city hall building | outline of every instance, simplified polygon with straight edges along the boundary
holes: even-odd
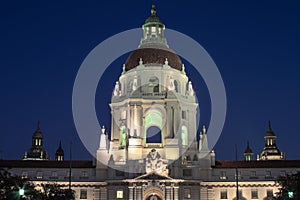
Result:
[[[32,146],[24,155],[22,160],[0,160],[0,167],[7,169],[13,174],[28,178],[38,186],[42,183],[54,182],[68,187],[70,179],[72,189],[76,191],[76,199],[104,200],[109,199],[150,200],[182,200],[187,199],[200,200],[236,199],[237,190],[240,198],[244,200],[257,199],[263,200],[272,198],[278,190],[278,186],[275,181],[278,176],[284,176],[289,173],[294,173],[300,169],[300,160],[285,160],[285,155],[276,147],[276,136],[271,127],[270,122],[264,136],[265,144],[260,155],[255,159],[248,143],[244,153],[244,160],[240,161],[230,160],[216,160],[214,151],[209,148],[206,128],[203,126],[201,132],[197,133],[197,122],[196,118],[198,105],[192,83],[186,73],[184,65],[179,57],[168,45],[164,33],[165,26],[162,21],[157,15],[153,5],[150,15],[143,26],[143,36],[137,49],[131,53],[123,66],[123,71],[116,83],[110,105],[111,111],[111,130],[109,137],[103,126],[100,136],[99,147],[96,153],[96,161],[65,161],[63,147],[59,144],[54,160],[49,160],[49,156],[43,147],[43,135],[39,124],[32,137]]]

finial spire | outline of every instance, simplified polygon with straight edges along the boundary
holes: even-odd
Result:
[[[204,124],[202,130],[203,134],[206,134],[206,128]]]
[[[102,130],[102,134],[105,134],[105,126],[103,125],[101,129]]]
[[[152,4],[151,15],[156,15],[156,7],[157,6],[153,5]]]
[[[40,129],[40,121],[38,119],[37,128],[39,131]]]
[[[252,153],[252,149],[251,151],[249,141],[247,141],[247,146],[245,152],[246,153]]]
[[[271,125],[270,119],[268,122],[268,129],[271,130],[272,130]]]
[[[164,64],[167,65],[169,64],[167,63],[169,63],[167,58],[165,58],[165,60]]]
[[[143,65],[143,59],[141,57],[139,60],[139,65]]]

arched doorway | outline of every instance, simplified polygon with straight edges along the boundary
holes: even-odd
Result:
[[[145,191],[143,200],[165,200],[163,192],[160,188],[156,187],[151,187],[149,188]]]
[[[161,200],[161,199],[158,195],[154,194],[152,194],[147,198],[145,199],[148,200]]]

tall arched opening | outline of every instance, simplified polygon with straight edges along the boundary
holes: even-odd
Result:
[[[153,187],[149,188],[145,191],[143,200],[165,200],[164,195],[162,190],[156,187]]]
[[[160,113],[153,111],[155,112],[150,112],[146,115],[145,120],[145,125],[144,123],[145,131],[145,142],[146,144],[153,143],[162,143],[162,131],[161,133],[162,126],[163,120],[162,122],[162,117]]]
[[[162,137],[160,128],[156,126],[151,126],[147,128],[146,133],[146,143],[161,143],[162,141]]]

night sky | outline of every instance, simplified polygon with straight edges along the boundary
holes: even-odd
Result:
[[[0,147],[2,159],[21,159],[23,154],[31,147],[31,138],[39,119],[44,138],[44,147],[53,159],[60,139],[68,159],[70,141],[73,143],[73,159],[93,159],[85,149],[77,135],[72,114],[72,93],[73,85],[78,69],[89,52],[105,39],[120,32],[141,26],[149,15],[152,4],[156,4],[158,14],[168,28],[179,31],[191,37],[201,44],[211,56],[218,67],[223,79],[227,94],[227,115],[224,129],[215,149],[217,159],[227,160],[235,158],[234,145],[238,144],[239,159],[241,159],[248,140],[255,155],[261,152],[264,146],[264,135],[267,129],[268,120],[271,120],[272,127],[277,137],[277,144],[280,150],[286,153],[287,159],[299,159],[300,123],[299,119],[300,109],[300,55],[300,3],[296,1],[222,1],[128,1],[60,1],[48,3],[36,1],[1,2],[0,9],[1,30],[0,35],[0,64],[1,68],[0,81],[1,88],[0,121]],[[114,85],[122,70],[122,66],[129,54],[125,54],[110,65],[99,84],[96,96],[96,107],[99,123],[109,128],[110,124],[110,111],[108,106]],[[186,65],[187,74],[193,82],[201,110],[200,124],[209,124],[210,114],[210,101],[206,86],[201,77],[187,61],[183,60]]]

